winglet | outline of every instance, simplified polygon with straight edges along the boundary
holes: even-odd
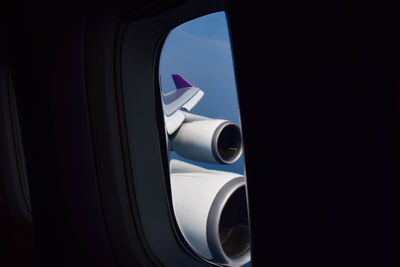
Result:
[[[179,89],[191,87],[193,87],[190,83],[185,80],[181,75],[177,74],[172,74],[172,77],[174,81],[176,88]]]

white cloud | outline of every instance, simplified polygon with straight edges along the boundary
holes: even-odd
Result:
[[[226,49],[230,49],[230,43],[227,41],[220,40],[206,37],[203,37],[186,32],[183,30],[178,28],[178,29],[175,30],[175,33],[185,37],[191,39],[204,45],[211,45],[219,47]]]

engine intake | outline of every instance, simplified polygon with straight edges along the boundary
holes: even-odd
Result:
[[[245,184],[245,178],[240,174],[206,169],[183,162],[172,159],[170,163],[172,196],[173,205],[176,219],[183,236],[196,253],[203,258],[214,263],[231,266],[241,266],[250,261],[250,241]]]
[[[243,148],[240,128],[232,122],[225,120],[212,119],[187,113],[185,113],[186,119],[177,132],[171,136],[170,142],[171,144],[171,148],[179,155],[188,159],[212,163],[232,164],[238,160],[242,153]]]

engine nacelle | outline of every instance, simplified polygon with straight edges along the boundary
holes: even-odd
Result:
[[[210,170],[172,159],[170,163],[172,198],[175,215],[177,222],[182,233],[187,242],[199,256],[207,260],[214,263],[231,266],[242,266],[250,261],[250,241],[245,184],[245,179],[242,175],[228,172]]]
[[[232,122],[226,120],[212,119],[205,117],[194,115],[189,113],[185,113],[185,121],[176,132],[171,136],[170,143],[173,150],[179,155],[188,159],[204,162],[230,164],[235,162],[241,155],[243,149],[240,128]]]

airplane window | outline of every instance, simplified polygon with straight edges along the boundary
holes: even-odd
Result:
[[[228,29],[224,11],[201,17],[178,26],[169,33],[162,49],[159,64],[159,82],[163,109],[168,151],[172,203],[177,223],[185,240],[196,254],[208,262],[226,266],[250,266],[250,241],[244,171],[243,150],[237,96]]]

